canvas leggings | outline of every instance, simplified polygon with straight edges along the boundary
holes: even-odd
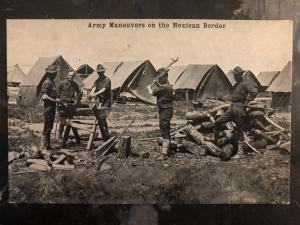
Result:
[[[243,141],[244,139],[243,133],[245,122],[246,124],[246,113],[243,103],[231,103],[231,104],[228,110],[221,116],[215,121],[215,140],[219,139],[218,138],[218,134],[222,128],[222,125],[230,121],[234,121],[236,125],[236,134],[239,141]]]
[[[170,141],[170,123],[173,116],[173,113],[174,109],[172,108],[159,108],[159,124],[161,135],[163,139],[169,139]]]

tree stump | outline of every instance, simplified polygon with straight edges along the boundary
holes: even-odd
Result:
[[[122,136],[119,141],[118,156],[121,158],[127,158],[130,152],[131,144],[131,137],[129,136]]]

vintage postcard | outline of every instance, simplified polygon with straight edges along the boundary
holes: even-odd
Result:
[[[16,20],[8,19],[7,26],[8,135],[9,199],[9,203],[33,203],[154,204],[290,204],[290,161],[293,22],[289,21],[177,20],[119,20],[115,19],[55,20]]]

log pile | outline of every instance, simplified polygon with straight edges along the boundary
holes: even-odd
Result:
[[[234,122],[229,122],[224,124],[218,140],[214,140],[214,122],[229,109],[230,105],[226,104],[209,110],[202,111],[199,108],[197,111],[187,112],[186,115],[187,124],[183,127],[175,128],[171,134],[172,140],[172,149],[201,155],[209,155],[218,157],[222,160],[228,160],[236,154],[238,150],[238,141],[236,135],[235,128],[236,126]],[[290,133],[282,127],[273,121],[271,117],[274,113],[268,110],[254,102],[255,103],[249,105],[246,110],[247,114],[247,123],[244,128],[244,135],[245,139],[243,145],[244,153],[262,154],[265,149],[269,149],[278,150],[286,154],[290,154]]]

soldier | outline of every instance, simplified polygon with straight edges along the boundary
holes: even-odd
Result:
[[[100,116],[101,121],[99,122],[103,125],[99,127],[102,135],[102,139],[104,140],[108,140],[109,136],[108,125],[106,120],[110,109],[112,100],[111,85],[111,81],[105,74],[105,68],[100,64],[98,64],[96,69],[96,73],[97,71],[99,77],[98,78],[94,83],[91,91],[89,95],[89,99],[94,97],[99,104],[99,106],[103,107],[99,116]]]
[[[56,103],[62,103],[60,99],[58,98],[57,97],[57,89],[54,80],[57,75],[57,68],[55,65],[51,65],[46,68],[46,79],[43,83],[41,89],[42,96],[41,98],[44,102],[44,126],[41,138],[41,148],[46,148],[47,150],[51,150],[52,148],[50,144],[50,137],[51,131],[53,127],[55,116],[56,107]]]
[[[76,106],[81,95],[81,91],[78,85],[74,80],[75,75],[75,71],[71,69],[71,70],[68,71],[67,79],[64,80],[59,83],[58,88],[58,96],[63,103],[58,106],[59,118],[60,123],[59,128],[59,140],[62,141],[62,136],[65,124],[67,119],[72,119],[76,109]],[[74,134],[76,138],[77,144],[80,144],[80,139],[78,134],[77,129],[72,128]],[[63,147],[64,147],[64,143],[68,140],[64,140],[62,146]],[[65,135],[66,139],[67,139],[68,135]],[[69,128],[68,131],[69,133]]]
[[[233,88],[231,95],[231,104],[229,109],[221,116],[215,121],[215,126],[214,139],[216,143],[219,137],[219,133],[222,128],[223,124],[230,121],[234,121],[236,125],[236,135],[238,139],[238,147],[237,152],[241,152],[244,139],[243,132],[246,121],[246,108],[249,102],[255,99],[257,95],[257,90],[254,85],[250,83],[248,79],[243,79],[243,74],[245,71],[238,66],[234,68],[233,72],[236,83]]]
[[[173,98],[174,100],[173,88],[170,84],[168,80],[168,72],[169,71],[164,68],[160,68],[158,71],[157,76],[154,83],[153,83],[151,87],[152,91],[152,94],[157,97],[157,105],[159,109],[159,123],[161,135],[163,139],[162,148],[162,154],[156,159],[159,160],[163,160],[167,159],[171,136],[170,138],[170,122],[173,116]]]

